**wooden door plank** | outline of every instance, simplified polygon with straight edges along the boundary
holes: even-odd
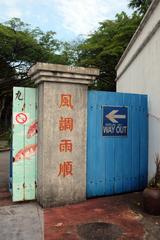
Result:
[[[24,88],[20,87],[14,87],[13,90],[13,117],[12,115],[13,123],[12,127],[13,131],[13,136],[12,142],[13,150],[13,156],[12,177],[12,198],[13,202],[19,201],[23,201],[24,199],[24,154],[23,156],[24,150],[24,137],[23,139],[24,133],[24,126],[23,121],[25,121],[24,114],[23,116],[24,111],[23,111],[25,99],[24,101]]]
[[[25,126],[24,138],[25,146],[27,149],[28,153],[25,159],[24,165],[25,183],[25,189],[24,187],[25,195],[25,200],[31,200],[35,199],[35,191],[36,191],[35,187],[36,177],[36,163],[37,143],[37,124],[36,105],[36,89],[34,88],[25,88],[25,110],[29,117],[29,120]]]

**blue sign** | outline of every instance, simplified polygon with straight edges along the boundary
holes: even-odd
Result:
[[[128,108],[126,107],[119,107],[107,106],[103,106],[103,122],[102,135],[105,136],[127,136],[128,126]]]

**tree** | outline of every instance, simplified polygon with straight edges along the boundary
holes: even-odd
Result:
[[[63,42],[61,46],[61,55],[67,65],[76,65],[79,58],[79,55],[81,50],[80,47],[82,43],[83,45],[84,39],[80,37],[80,38],[77,39],[71,42]]]
[[[101,22],[99,28],[92,34],[82,43],[76,47],[77,55],[76,53],[77,58],[75,64],[75,65],[87,67],[96,67],[100,68],[100,76],[98,81],[95,85],[94,88],[102,90],[106,90],[115,91],[115,80],[116,76],[115,67],[119,60],[123,52],[127,46],[132,36],[140,22],[141,18],[140,16],[134,13],[130,18],[126,13],[122,12],[121,14],[117,14],[115,20],[108,20]]]
[[[135,10],[135,12],[143,16],[147,10],[150,5],[152,1],[153,0],[130,0],[129,4],[127,5],[134,10]]]
[[[55,39],[55,32],[51,31],[45,32],[47,33],[42,32],[39,28],[31,29],[29,25],[24,23],[18,18],[14,18],[4,24],[0,24],[0,68],[1,66],[0,78],[6,80],[6,79],[17,80],[24,80],[28,79],[27,72],[32,64],[38,61],[56,63],[60,63],[64,60],[59,56],[58,52],[60,45],[59,41]]]
[[[10,125],[12,105],[12,87],[17,85],[24,86],[31,86],[32,84],[29,77],[28,77],[27,73],[32,64],[37,62],[62,63],[64,64],[64,59],[59,53],[61,44],[55,37],[55,32],[51,31],[44,33],[38,28],[33,29],[27,24],[18,19],[19,18],[14,18],[4,24],[0,23],[0,122],[6,122],[5,126],[3,125],[0,130]]]

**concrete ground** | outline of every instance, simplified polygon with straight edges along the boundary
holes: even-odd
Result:
[[[44,233],[43,232],[43,211],[36,202],[18,203],[17,204],[12,202],[11,196],[8,190],[9,165],[10,151],[0,151],[0,240],[32,240],[30,239],[37,240],[43,240]]]
[[[45,240],[143,240],[160,240],[160,216],[155,216],[149,215],[143,212],[142,203],[142,198],[141,193],[130,193],[132,194],[127,194],[116,196],[100,198],[88,200],[86,202],[78,204],[62,207],[47,209],[44,212],[44,226]]]
[[[0,152],[0,240],[42,240],[44,235],[44,240],[143,240],[160,240],[160,216],[154,216],[144,213],[142,205],[142,193],[134,193],[88,200],[82,203],[55,208],[45,209],[43,215],[43,211],[36,202],[32,202],[17,204],[12,204],[11,197],[7,190],[8,186],[9,162],[9,151],[7,152]],[[44,227],[44,234],[43,232],[43,225]]]
[[[0,239],[3,240],[42,240],[43,238],[43,213],[40,207],[35,203],[27,203],[25,204],[20,204],[9,206],[0,207]]]

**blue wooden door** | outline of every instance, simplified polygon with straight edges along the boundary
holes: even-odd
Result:
[[[148,163],[148,124],[147,101],[147,95],[117,93],[98,91],[89,91],[88,96],[88,124],[87,129],[88,133],[87,140],[87,197],[102,196],[134,191],[143,189],[147,185]],[[107,116],[109,122],[106,128],[104,128],[104,121]],[[119,126],[117,132],[114,131],[116,128],[118,121],[122,127],[122,132]],[[123,126],[124,123],[128,126]],[[125,119],[127,122],[123,123]]]

